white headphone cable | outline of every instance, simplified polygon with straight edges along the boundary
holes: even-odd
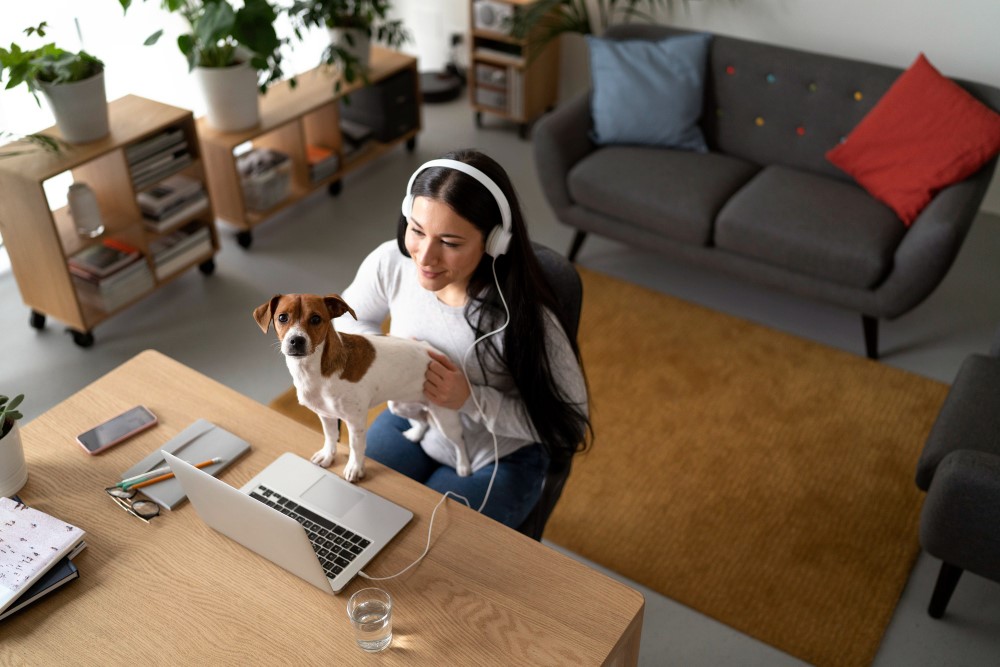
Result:
[[[487,502],[494,482],[499,465],[498,444],[496,434],[485,424],[486,416],[476,396],[467,371],[468,355],[479,343],[491,336],[501,333],[510,324],[510,312],[501,290],[496,272],[496,258],[494,256],[492,266],[493,275],[506,316],[506,320],[498,329],[480,336],[469,346],[463,356],[462,365],[465,378],[470,390],[470,394],[487,430],[492,435],[494,446],[494,468],[483,500],[477,512],[481,513]],[[429,553],[435,516],[437,511],[449,495],[461,500],[471,509],[471,505],[467,498],[449,490],[444,493],[433,510],[428,530],[427,542],[423,553],[414,561],[396,574],[382,577],[369,576],[363,571],[358,572],[359,576],[371,581],[382,581],[398,577],[416,565]]]

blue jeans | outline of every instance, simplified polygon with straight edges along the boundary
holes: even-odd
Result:
[[[410,427],[409,421],[385,410],[379,415],[367,431],[366,456],[371,458],[443,494],[450,491],[465,497],[476,511],[483,501],[495,464],[491,463],[467,477],[458,476],[456,470],[429,457],[418,444],[406,439],[401,433]],[[481,513],[516,529],[524,520],[540,498],[542,486],[550,460],[542,446],[536,443],[528,445],[501,459],[489,498]]]

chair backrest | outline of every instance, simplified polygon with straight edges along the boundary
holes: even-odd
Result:
[[[566,257],[547,247],[533,242],[534,250],[544,273],[560,304],[563,308],[568,329],[567,336],[574,340],[577,336],[582,305],[582,284],[580,276],[575,267]],[[519,527],[518,531],[540,542],[547,521],[560,497],[571,470],[572,459],[555,457],[550,462],[539,501]]]

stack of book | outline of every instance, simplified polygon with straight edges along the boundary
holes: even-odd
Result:
[[[124,150],[134,188],[139,190],[159,181],[165,177],[192,163],[193,159],[189,151],[185,133],[181,127],[173,127],[165,130],[147,139],[132,144]]]
[[[166,232],[176,224],[208,208],[209,201],[203,185],[199,180],[180,174],[175,174],[159,182],[153,187],[138,194],[137,201],[143,216],[145,226],[158,233]]]
[[[204,224],[198,221],[193,221],[150,243],[150,251],[153,261],[156,278],[162,280],[189,265],[194,261],[205,258],[213,252],[213,246],[209,228]]]
[[[339,169],[339,156],[333,151],[325,147],[314,144],[307,144],[306,148],[310,179],[313,182],[318,182],[323,180],[334,174]]]
[[[373,145],[373,131],[371,127],[345,118],[340,118],[340,129],[343,142],[343,151],[345,159],[352,158],[359,156]]]
[[[105,239],[100,243],[90,246],[68,258],[68,266],[80,300],[105,312],[113,311],[147,292],[153,288],[153,277],[141,252],[137,248],[115,239]]]
[[[0,498],[0,523],[3,527],[3,538],[0,550],[0,620],[6,617],[79,577],[79,572],[72,559],[86,547],[83,530],[38,510],[26,507],[16,495],[10,498]]]

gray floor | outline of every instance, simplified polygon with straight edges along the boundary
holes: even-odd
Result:
[[[41,333],[28,327],[28,314],[0,250],[0,392],[27,394],[23,409],[28,421],[143,349],[155,348],[265,404],[291,384],[270,336],[263,336],[251,318],[251,310],[278,291],[332,292],[346,287],[364,254],[377,243],[391,237],[406,181],[417,164],[456,147],[474,146],[488,152],[508,168],[521,197],[533,238],[562,251],[567,247],[572,233],[554,220],[538,188],[529,142],[518,139],[516,128],[488,116],[479,130],[464,99],[424,108],[424,130],[413,155],[400,148],[346,178],[341,196],[332,198],[322,191],[255,230],[253,247],[248,252],[235,244],[232,231],[221,224],[223,241],[215,275],[207,279],[195,270],[94,330],[96,344],[88,350],[76,347],[59,322],[51,321]],[[883,363],[949,383],[966,354],[985,351],[1000,320],[1000,292],[997,288],[1000,217],[981,215],[946,281],[923,305],[881,328]],[[862,354],[861,319],[855,314],[770,291],[688,267],[671,265],[656,256],[592,237],[581,252],[582,265],[840,349]],[[994,665],[1000,662],[1000,585],[969,574],[963,576],[944,620],[933,621],[924,613],[939,564],[932,558],[920,556],[874,664],[881,665]],[[641,665],[793,665],[801,662],[638,585],[646,599]],[[66,443],[67,456],[79,455],[72,443]],[[310,452],[315,444],[291,445]]]

